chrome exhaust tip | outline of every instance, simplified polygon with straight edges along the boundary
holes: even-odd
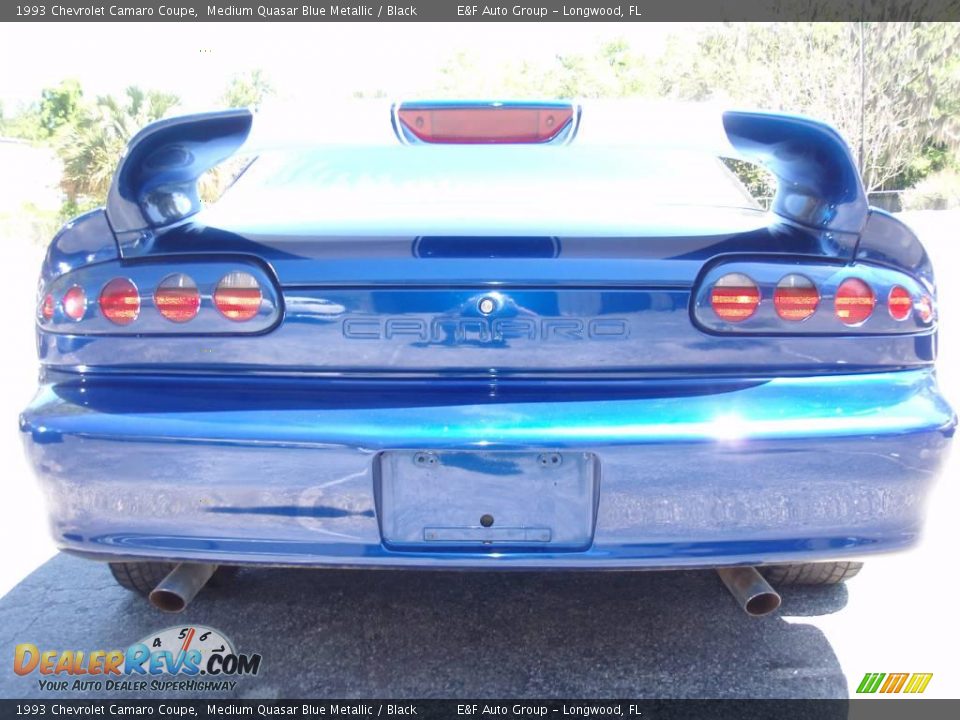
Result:
[[[210,564],[179,563],[148,595],[151,604],[156,608],[164,612],[175,613],[182,612],[209,580],[217,569],[218,565]]]
[[[765,616],[777,610],[781,604],[781,597],[767,582],[754,567],[731,567],[729,568],[718,568],[717,572],[721,579],[736,601],[747,614],[756,617]]]

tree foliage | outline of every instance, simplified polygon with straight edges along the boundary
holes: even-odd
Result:
[[[49,137],[55,135],[62,127],[75,124],[83,113],[83,94],[82,89],[78,81],[74,79],[68,79],[60,83],[57,87],[44,89],[41,94],[41,99],[37,119],[37,123],[45,136]]]
[[[868,191],[903,183],[904,175],[919,158],[937,147],[954,152],[960,143],[960,124],[957,113],[960,96],[960,25],[948,23],[781,23],[777,24],[732,24],[710,30],[699,39],[692,51],[680,42],[672,43],[660,61],[662,96],[690,100],[720,99],[732,104],[807,114],[833,124],[847,140],[858,162]],[[861,41],[863,45],[863,75],[860,61]]]
[[[79,208],[104,202],[115,169],[129,139],[146,124],[163,117],[179,103],[179,98],[172,94],[129,86],[121,97],[101,96],[73,123],[61,126],[56,139],[56,148],[63,162],[62,186],[69,203]]]
[[[39,101],[7,118],[0,111],[0,134],[36,142],[46,142],[55,136],[62,127],[74,125],[83,115],[84,111],[82,87],[76,79],[66,79],[56,86],[43,89]]]
[[[591,54],[557,55],[542,63],[506,63],[495,69],[481,67],[479,60],[460,52],[441,69],[436,91],[443,97],[499,97],[590,98],[655,97],[691,101],[716,100],[731,106],[797,112],[827,121],[839,129],[859,162],[867,189],[902,188],[931,173],[955,165],[960,138],[960,23],[734,23],[708,26],[696,33],[671,36],[664,49],[652,57],[636,51],[624,40],[605,43]],[[736,164],[739,176],[760,194],[771,190],[767,176]],[[861,41],[863,46],[863,75],[861,79]]]
[[[481,59],[462,52],[457,53],[441,67],[435,94],[442,97],[544,98],[559,99],[590,98],[617,98],[656,95],[656,77],[645,56],[634,51],[625,40],[615,40],[601,45],[596,52],[587,54],[557,54],[546,62],[516,61],[492,68],[483,68]]]
[[[226,89],[220,99],[220,104],[226,108],[239,108],[243,107],[258,110],[262,107],[264,101],[275,93],[275,88],[261,69],[235,74],[230,80]]]
[[[3,133],[28,140],[52,144],[63,163],[61,185],[66,199],[61,215],[67,217],[103,203],[118,163],[131,137],[144,126],[173,112],[180,104],[179,96],[170,93],[130,86],[120,96],[106,95],[97,97],[91,101],[85,98],[79,83],[74,80],[65,80],[55,87],[43,89],[38,102],[23,109],[10,118],[1,117]],[[232,77],[217,103],[221,107],[249,107],[256,110],[276,91],[262,70],[252,70]],[[227,168],[213,171],[201,184],[205,197],[215,198],[232,179],[233,171]]]
[[[265,101],[275,94],[275,88],[262,70],[256,69],[251,71],[234,75],[220,98],[219,104],[225,108],[250,108],[255,112],[261,109]],[[204,202],[215,202],[250,162],[252,158],[245,156],[233,156],[204,174],[199,181],[199,193]]]

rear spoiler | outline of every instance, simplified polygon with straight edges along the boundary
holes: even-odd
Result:
[[[843,138],[829,125],[802,116],[756,112],[728,111],[723,113],[723,126],[729,140],[739,158],[767,167],[778,179],[778,188],[771,207],[772,211],[788,219],[813,228],[846,233],[860,233],[868,218],[868,201],[856,165]]]
[[[114,232],[118,234],[134,233],[170,224],[196,213],[201,207],[197,182],[203,174],[235,153],[250,134],[253,116],[249,110],[239,109],[219,112],[190,115],[166,119],[150,124],[132,138],[115,174],[107,198],[106,213]]]
[[[767,167],[778,179],[778,189],[771,208],[778,215],[808,227],[831,232],[860,233],[869,214],[866,196],[851,154],[841,136],[830,126],[804,117],[772,113],[729,111],[722,114],[725,147],[711,149],[721,155],[732,155]],[[110,187],[106,212],[115,233],[125,236],[120,245],[136,242],[135,238],[145,231],[178,222],[200,210],[197,181],[207,171],[233,154],[249,137],[253,116],[248,110],[231,110],[161,120],[146,127],[131,140]],[[600,118],[594,129],[601,132],[578,135],[573,144],[651,142],[650,131],[641,139],[620,135],[635,124],[621,114],[612,125]],[[592,115],[584,113],[582,129],[589,127]],[[695,145],[699,138],[686,138]]]

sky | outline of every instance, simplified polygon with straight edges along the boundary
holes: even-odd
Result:
[[[438,68],[460,51],[475,59],[478,71],[493,70],[508,61],[546,61],[558,54],[591,52],[604,40],[626,38],[634,50],[658,54],[671,33],[693,32],[694,27],[673,23],[448,23],[74,23],[0,24],[0,100],[8,112],[39,97],[40,90],[68,78],[78,78],[88,95],[115,93],[132,84],[175,93],[182,98],[184,109],[199,110],[220,95],[232,74],[261,67],[284,100],[349,97],[354,91],[384,91],[392,98],[416,96],[436,82]]]

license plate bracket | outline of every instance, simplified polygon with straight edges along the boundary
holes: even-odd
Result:
[[[593,453],[578,451],[529,452],[517,451],[406,450],[381,452],[376,461],[378,512],[383,542],[392,548],[422,550],[448,548],[483,551],[515,549],[585,550],[592,543],[599,487],[599,461]]]

